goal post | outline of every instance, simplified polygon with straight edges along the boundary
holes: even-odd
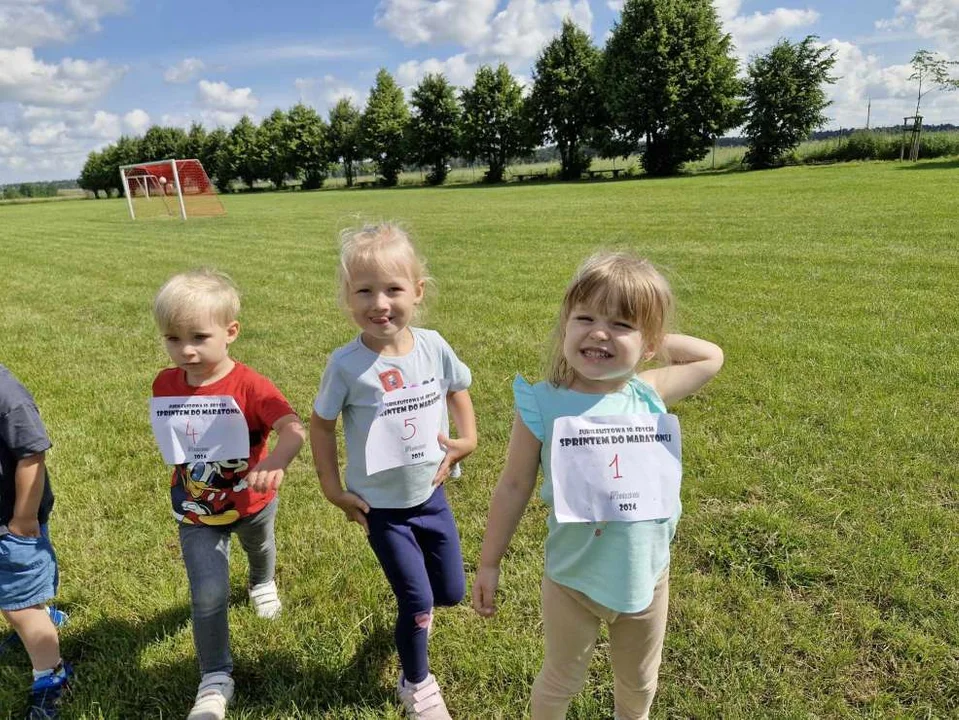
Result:
[[[178,217],[184,220],[195,217],[224,215],[225,211],[212,183],[199,160],[195,159],[170,159],[159,161],[120,166],[119,170],[131,219],[151,217]]]

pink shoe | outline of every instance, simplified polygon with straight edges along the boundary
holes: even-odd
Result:
[[[430,674],[422,681],[418,683],[407,683],[401,673],[398,683],[397,692],[400,700],[405,708],[407,716],[411,720],[451,720],[434,675]]]

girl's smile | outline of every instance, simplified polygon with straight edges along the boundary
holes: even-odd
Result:
[[[416,308],[422,300],[425,282],[414,281],[399,269],[389,269],[381,267],[364,267],[351,272],[348,297],[347,301],[352,318],[362,331],[362,342],[374,352],[390,354],[403,354],[409,350],[412,338],[407,328],[414,316]]]
[[[632,320],[614,315],[609,315],[602,309],[584,305],[576,305],[570,314],[565,326],[563,354],[576,375],[570,389],[584,392],[605,393],[617,390],[633,376],[643,357],[644,345],[642,334]]]

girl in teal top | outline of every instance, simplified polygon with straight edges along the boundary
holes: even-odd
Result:
[[[700,389],[720,370],[724,358],[719,346],[693,337],[665,333],[674,301],[668,284],[650,263],[627,253],[598,253],[585,261],[565,292],[546,381],[530,385],[520,377],[513,383],[516,411],[506,464],[493,496],[473,593],[473,606],[484,618],[494,615],[500,563],[534,489],[538,468],[543,467],[542,498],[550,509],[543,586],[544,665],[533,686],[531,708],[533,720],[563,719],[572,697],[582,689],[601,620],[608,623],[617,720],[647,719],[655,690],[664,637],[668,587],[669,547],[680,514],[678,428],[665,407]],[[657,366],[638,372],[642,365],[655,359]]]

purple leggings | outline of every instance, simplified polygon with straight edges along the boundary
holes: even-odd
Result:
[[[427,648],[429,624],[433,607],[455,605],[461,601],[465,592],[465,576],[457,528],[443,488],[439,486],[427,501],[418,506],[404,509],[370,509],[367,518],[369,526],[368,540],[384,571],[398,602],[398,612],[395,630],[395,639],[404,676],[408,682],[420,682],[428,676],[429,669]]]

